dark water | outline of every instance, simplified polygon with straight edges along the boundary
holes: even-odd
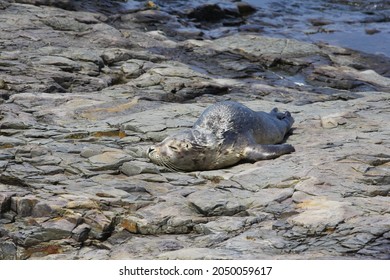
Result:
[[[305,0],[291,0],[287,1],[263,0],[248,0],[248,2],[261,9],[259,13],[263,15],[267,13],[276,15],[274,18],[268,17],[271,22],[276,22],[278,28],[268,28],[267,33],[282,35],[312,42],[323,41],[331,44],[354,49],[375,54],[382,54],[390,56],[390,1],[379,1],[371,0],[351,1],[319,0],[315,1]],[[255,14],[253,21],[260,20]]]
[[[258,11],[245,18],[244,26],[259,26],[258,34],[269,36],[291,38],[312,42],[322,41],[331,44],[354,49],[373,54],[381,54],[390,57],[390,0],[381,1],[377,0],[304,0],[247,0],[246,2],[256,7]],[[161,9],[170,13],[182,14],[194,7],[207,3],[219,3],[223,5],[234,5],[232,1],[199,0],[195,1],[173,0],[158,0],[154,1]],[[241,32],[240,26],[222,26],[217,24],[208,26],[204,33],[211,38],[215,38],[236,32]],[[145,1],[129,1],[125,4],[129,7],[139,4],[144,4]]]

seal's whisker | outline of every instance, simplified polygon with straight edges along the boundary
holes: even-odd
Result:
[[[178,167],[172,163],[170,163],[171,168],[172,168],[177,172],[183,172],[184,170]]]
[[[158,163],[159,165],[164,167],[173,172],[175,172],[175,170],[171,168],[167,162],[163,158],[159,158],[158,161]]]
[[[168,168],[172,171],[177,172],[181,172],[181,170],[176,167],[176,166],[169,162],[167,162],[165,163]]]
[[[168,162],[171,167],[172,168],[177,172],[184,172],[185,170],[179,167],[174,163],[173,162],[168,160]]]
[[[162,166],[172,171],[174,171],[168,166],[167,165],[163,159],[161,158],[159,158],[157,164],[158,162],[158,165]]]
[[[162,162],[165,167],[174,172],[182,172],[182,170],[176,166],[171,162],[167,158],[165,159],[162,158]]]

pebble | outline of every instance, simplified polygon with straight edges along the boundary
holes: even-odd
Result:
[[[129,176],[137,175],[143,173],[147,173],[156,174],[160,173],[156,166],[150,163],[136,161],[132,161],[130,162],[126,162],[120,167],[120,171]]]

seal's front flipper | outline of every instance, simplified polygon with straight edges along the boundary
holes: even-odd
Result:
[[[295,150],[293,146],[288,144],[280,144],[276,145],[252,145],[245,148],[244,155],[244,159],[249,161],[253,161],[253,162],[261,160],[273,159],[285,154],[288,154],[294,152]]]

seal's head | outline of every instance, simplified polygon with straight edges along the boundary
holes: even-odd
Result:
[[[208,141],[203,134],[196,130],[192,129],[188,129],[180,132],[177,134],[168,137],[160,143],[154,146],[152,146],[148,149],[147,154],[151,161],[156,164],[164,166],[174,171],[189,171],[203,169],[202,167],[208,160],[206,155],[209,148]]]

